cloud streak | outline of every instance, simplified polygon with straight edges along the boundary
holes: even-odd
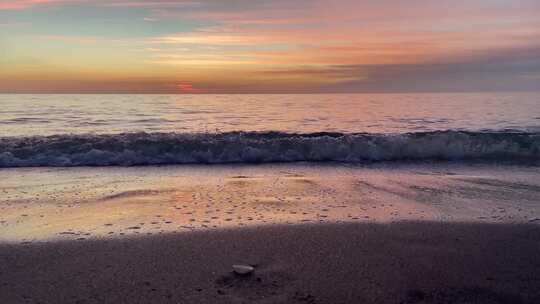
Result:
[[[389,1],[329,0],[266,1],[260,0],[112,0],[11,0],[0,2],[0,27],[14,30],[0,34],[4,57],[0,59],[0,67],[9,72],[3,77],[23,81],[39,74],[50,75],[66,71],[65,80],[76,78],[85,83],[84,76],[89,70],[121,86],[133,89],[132,82],[112,77],[127,69],[140,79],[160,78],[159,85],[154,81],[142,81],[141,86],[152,92],[157,91],[244,92],[274,92],[275,88],[287,91],[307,91],[464,90],[497,88],[502,89],[529,89],[531,81],[537,79],[536,61],[540,34],[540,4],[537,0],[493,1],[488,4],[483,1],[415,0],[404,2]],[[87,84],[96,87],[97,80]],[[12,26],[16,24],[28,24],[32,26]]]

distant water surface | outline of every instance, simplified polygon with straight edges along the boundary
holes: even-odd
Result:
[[[237,131],[278,131],[290,133],[333,132],[352,133],[362,132],[371,133],[406,133],[445,130],[489,131],[514,130],[531,132],[540,130],[540,93],[460,93],[456,94],[333,94],[311,95],[36,95],[0,94],[0,136],[20,136],[93,133],[100,134],[143,132],[207,133]]]
[[[540,93],[477,94],[338,94],[316,95],[0,95],[0,167],[67,166],[114,166],[228,163],[313,162],[352,162],[430,160],[513,160],[540,161]]]

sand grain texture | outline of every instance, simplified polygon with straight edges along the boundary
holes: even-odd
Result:
[[[471,224],[417,222],[385,224],[329,224],[248,228],[117,239],[4,245],[0,246],[0,303],[540,303],[540,227],[535,225]],[[234,276],[230,265],[239,263],[254,265],[256,269],[253,275],[246,277]]]

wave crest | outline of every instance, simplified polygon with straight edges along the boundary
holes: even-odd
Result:
[[[125,166],[144,165],[242,163],[294,162],[302,161],[319,162],[327,161],[353,162],[417,160],[516,159],[540,159],[540,133],[484,132],[441,131],[403,134],[367,134],[321,133],[295,134],[276,132],[236,132],[208,134],[145,133],[66,135],[23,137],[0,137],[0,167],[67,166]]]

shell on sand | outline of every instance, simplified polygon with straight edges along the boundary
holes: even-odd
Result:
[[[251,266],[247,265],[233,265],[232,267],[234,272],[237,274],[242,275],[246,275],[251,274],[254,270],[255,269]]]

